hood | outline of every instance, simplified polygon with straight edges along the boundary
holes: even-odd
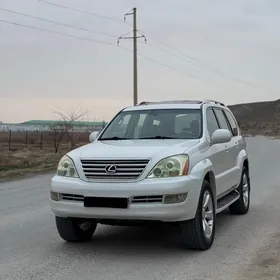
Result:
[[[128,140],[106,141],[96,141],[74,150],[67,154],[74,159],[81,158],[150,158],[159,155],[163,157],[175,154],[183,153],[200,141],[196,139],[189,140],[183,139],[165,139],[163,140],[147,139],[139,140]]]

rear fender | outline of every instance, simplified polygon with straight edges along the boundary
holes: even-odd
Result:
[[[244,163],[245,160],[249,158],[248,157],[247,153],[243,148],[243,151],[242,149],[238,155],[236,164],[237,166],[238,167],[240,180],[239,183],[241,182],[242,171]]]

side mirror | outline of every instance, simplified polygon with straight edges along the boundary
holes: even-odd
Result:
[[[92,132],[89,137],[89,142],[94,142],[97,138],[99,134],[99,132],[97,131],[93,132]]]
[[[232,135],[230,131],[226,129],[219,129],[215,131],[212,136],[211,143],[212,145],[222,143],[226,143],[230,141],[232,137]]]

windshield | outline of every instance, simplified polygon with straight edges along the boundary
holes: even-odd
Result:
[[[147,110],[125,111],[122,112],[113,120],[102,134],[99,140],[115,140],[138,139],[196,139],[201,137],[202,126],[201,123],[201,109],[154,109],[152,110]]]

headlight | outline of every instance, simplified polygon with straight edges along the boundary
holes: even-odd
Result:
[[[188,173],[189,163],[189,159],[188,155],[178,155],[166,158],[165,158],[158,162],[151,171],[147,177],[148,178],[154,178],[173,177],[182,176],[187,174]]]
[[[78,178],[78,174],[77,173],[76,168],[73,161],[66,155],[62,157],[58,165],[57,171],[57,175],[60,176],[69,177]]]

